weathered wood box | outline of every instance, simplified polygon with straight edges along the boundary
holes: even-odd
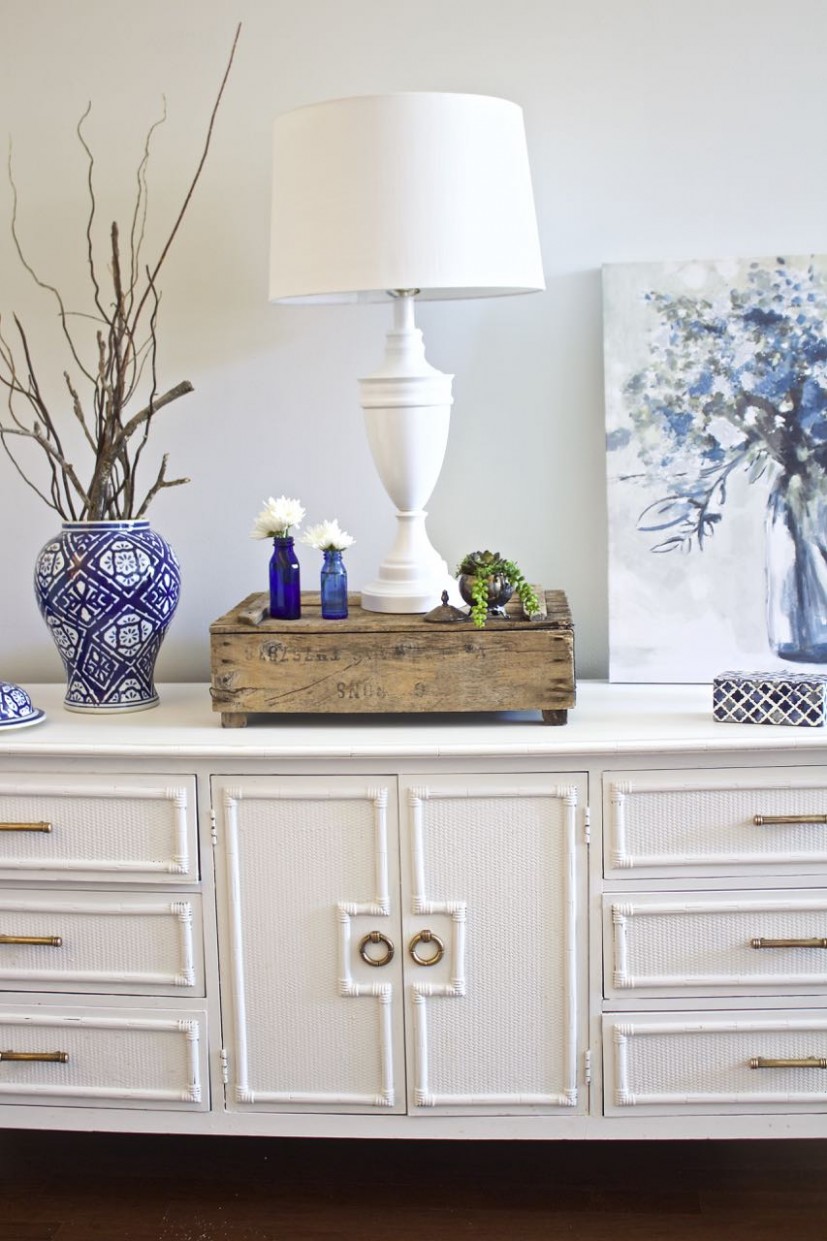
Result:
[[[248,714],[482,712],[537,709],[546,723],[563,725],[575,701],[574,634],[569,608],[564,592],[537,590],[543,606],[540,616],[526,619],[515,596],[510,603],[506,619],[492,619],[479,631],[469,622],[433,623],[418,615],[363,612],[358,595],[350,596],[348,619],[337,621],[322,620],[318,595],[303,595],[301,619],[282,622],[269,617],[267,595],[251,595],[211,625],[211,692],[213,705],[225,727],[245,726]]]

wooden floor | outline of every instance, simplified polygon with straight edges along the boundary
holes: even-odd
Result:
[[[584,1241],[803,1241],[827,1239],[827,1142],[641,1143],[536,1143],[358,1142],[50,1134],[0,1132],[0,1241],[340,1241],[464,1241],[535,1241],[562,1238]]]

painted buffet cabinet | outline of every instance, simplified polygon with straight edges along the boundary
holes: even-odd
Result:
[[[159,708],[118,718],[69,715],[56,685],[31,691],[47,722],[0,736],[0,1122],[4,1127],[312,1136],[565,1139],[827,1136],[827,767],[821,730],[715,724],[707,687],[634,687],[584,683],[565,727],[544,728],[538,714],[454,717],[253,717],[244,730],[221,730],[204,685],[166,685]]]

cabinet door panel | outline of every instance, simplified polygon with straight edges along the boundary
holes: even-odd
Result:
[[[395,782],[343,777],[313,780],[252,778],[213,781],[223,895],[219,932],[224,993],[230,1012],[228,1108],[234,1109],[355,1111],[404,1110],[404,1093],[395,1077],[403,1072],[400,961],[396,885],[398,825]],[[372,965],[361,958],[360,943],[373,932],[384,938],[365,944],[365,955],[381,962],[393,944],[394,956],[386,964]]]
[[[578,994],[584,994],[585,937],[579,952],[581,921],[584,916],[583,815],[586,777],[500,776],[496,777],[443,777],[404,781],[402,791],[407,841],[403,854],[409,1067],[409,1109],[484,1110],[509,1112],[584,1107],[583,1091],[578,1094],[578,1051],[582,1046]],[[441,945],[445,946],[441,959],[422,965],[411,958],[411,940],[421,961],[433,961]]]

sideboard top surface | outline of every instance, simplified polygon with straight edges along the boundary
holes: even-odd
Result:
[[[153,709],[121,715],[85,715],[69,712],[62,706],[63,685],[25,685],[35,705],[46,711],[46,721],[29,728],[0,732],[0,756],[152,756],[169,760],[181,757],[231,759],[450,757],[611,757],[638,754],[744,753],[780,750],[827,753],[826,729],[718,723],[713,720],[711,685],[623,685],[584,681],[577,684],[577,704],[563,727],[544,727],[539,711],[476,715],[324,716],[251,716],[247,729],[222,729],[206,684],[168,684],[159,686],[161,704]]]

